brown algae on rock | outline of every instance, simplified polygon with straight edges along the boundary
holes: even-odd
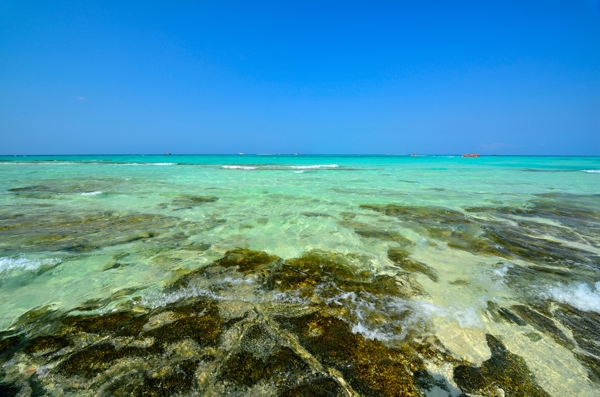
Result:
[[[464,392],[487,396],[493,396],[502,395],[520,397],[551,397],[538,385],[534,376],[529,370],[523,359],[507,350],[503,343],[497,337],[487,334],[486,339],[492,355],[490,359],[484,362],[480,368],[467,365],[459,365],[454,370],[454,380]]]
[[[451,380],[432,376],[427,366],[453,365],[457,362],[426,328],[409,319],[418,314],[409,302],[423,292],[407,272],[435,273],[424,264],[412,263],[405,252],[390,250],[390,258],[408,268],[397,274],[380,274],[366,269],[367,259],[360,255],[317,250],[311,250],[298,257],[285,260],[265,252],[236,247],[206,266],[185,275],[168,287],[155,303],[141,307],[141,311],[119,311],[91,314],[56,313],[49,308],[23,321],[12,331],[21,334],[5,337],[0,343],[14,362],[6,370],[5,387],[21,389],[34,383],[42,395],[45,391],[75,393],[82,392],[100,395],[243,395],[260,392],[284,396],[426,396],[431,390],[449,396],[453,395]],[[520,358],[511,354],[496,339],[488,339],[494,365],[486,364],[480,369],[464,365],[456,367],[454,380],[467,392],[485,389],[489,382],[497,382],[505,391],[526,390],[547,396],[532,380],[529,371]],[[43,369],[40,376],[10,370],[16,364]],[[499,383],[507,373],[515,378],[512,384]],[[103,302],[90,305],[91,312],[107,304]],[[132,291],[126,291],[115,298],[126,296]],[[223,292],[236,288],[236,294]]]
[[[429,277],[432,281],[437,282],[438,278],[437,274],[435,270],[429,266],[420,262],[413,260],[408,257],[408,253],[402,250],[394,248],[390,248],[388,251],[388,258],[393,262],[404,270],[408,272],[416,272],[421,273]]]

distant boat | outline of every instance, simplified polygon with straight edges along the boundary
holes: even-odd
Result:
[[[419,154],[412,153],[411,156],[413,157],[417,157],[418,155]]]
[[[468,154],[463,154],[462,156],[463,158],[474,157],[480,157],[480,154],[474,153],[466,153]]]
[[[170,152],[166,152],[165,155],[169,156],[172,154]]]
[[[244,155],[244,153],[242,152],[237,153],[240,155]]]

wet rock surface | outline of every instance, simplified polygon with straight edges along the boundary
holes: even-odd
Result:
[[[98,395],[102,396],[225,395],[330,396],[425,396],[433,390],[440,395],[455,395],[454,380],[466,392],[478,392],[494,381],[510,395],[547,395],[537,384],[521,358],[507,351],[498,339],[487,337],[493,357],[479,369],[462,363],[455,368],[455,380],[432,376],[428,368],[459,363],[424,326],[412,326],[408,319],[416,314],[409,301],[422,293],[417,282],[404,272],[393,274],[376,274],[365,269],[363,256],[315,250],[296,258],[285,260],[265,252],[239,248],[227,252],[209,265],[186,274],[169,286],[148,306],[139,301],[136,310],[92,313],[103,303],[89,303],[70,313],[59,313],[49,308],[41,309],[22,318],[0,340],[2,392],[6,395]],[[398,255],[407,260],[403,253],[391,252],[391,257]]]
[[[485,361],[479,368],[467,365],[459,365],[454,370],[454,379],[461,389],[468,393],[487,396],[497,396],[502,395],[520,397],[550,397],[547,393],[540,387],[532,374],[527,367],[523,359],[507,350],[502,341],[492,335],[487,334],[486,339],[492,355],[490,359]]]
[[[379,212],[387,216],[396,218],[419,233],[445,243],[450,247],[476,253],[510,259],[516,258],[543,265],[574,267],[591,267],[597,270],[600,257],[592,251],[576,248],[573,244],[584,244],[600,247],[598,236],[600,232],[600,213],[586,207],[586,197],[572,196],[539,195],[538,199],[531,201],[527,207],[476,207],[468,208],[463,212],[440,207],[363,204],[361,208]],[[578,232],[572,232],[574,227]]]
[[[362,210],[379,212],[384,218],[368,224],[364,214],[342,213],[339,224],[362,238],[388,245],[386,270],[374,267],[368,255],[311,249],[294,258],[284,259],[270,253],[242,248],[231,249],[207,265],[194,270],[178,269],[175,277],[159,295],[146,298],[138,294],[144,287],[124,289],[105,298],[90,300],[66,313],[49,306],[37,307],[25,313],[0,335],[0,395],[157,395],[403,396],[454,395],[461,392],[489,396],[547,396],[521,357],[509,352],[498,337],[486,335],[492,357],[476,367],[447,352],[413,301],[425,295],[418,276],[440,282],[436,267],[413,258],[415,242],[393,228],[398,222],[437,244],[498,258],[511,289],[524,288],[532,279],[561,284],[575,280],[593,282],[598,278],[597,257],[591,250],[582,250],[577,244],[595,245],[598,214],[580,207],[581,203],[568,196],[566,205],[554,208],[549,204],[565,197],[544,196],[531,202],[536,209],[470,208],[463,212],[444,208],[391,205],[362,205]],[[107,211],[77,215],[50,208],[45,222],[23,213],[0,219],[0,247],[5,253],[41,250],[69,255],[91,254],[110,247],[112,254],[98,272],[121,272],[143,257],[150,257],[153,264],[176,263],[212,249],[212,245],[192,237],[227,224],[226,220],[211,214],[196,223],[165,215]],[[490,320],[522,328],[533,343],[546,336],[569,351],[587,369],[590,382],[600,382],[600,319],[596,313],[582,310],[565,303],[523,294],[522,303],[507,305],[489,302],[484,313]],[[165,208],[190,209],[216,202],[215,196],[178,196]],[[64,194],[38,186],[27,186],[10,192],[34,200]],[[430,371],[443,365],[455,368],[447,379]],[[35,276],[55,268],[63,262],[57,261],[37,268]],[[457,279],[450,285],[469,286],[469,281]],[[135,241],[136,251],[118,249]],[[302,216],[322,218],[322,213],[305,212]],[[553,224],[539,221],[539,213],[552,219]],[[563,230],[566,226],[581,228],[576,232]],[[256,225],[267,225],[268,219],[260,218]]]

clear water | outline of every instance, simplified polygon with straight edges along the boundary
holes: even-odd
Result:
[[[362,258],[353,265],[377,274],[393,274],[399,270],[388,251],[396,246],[406,250],[411,260],[426,265],[429,270],[411,272],[422,291],[402,302],[414,312],[402,325],[404,332],[396,333],[369,319],[368,308],[342,299],[338,302],[366,315],[350,318],[353,332],[391,344],[410,338],[405,330],[428,328],[455,358],[479,365],[490,357],[485,334],[499,336],[511,352],[523,357],[539,384],[552,396],[600,396],[590,368],[577,359],[582,347],[568,348],[534,322],[522,325],[500,318],[494,307],[510,308],[516,305],[566,305],[594,317],[600,310],[600,157],[543,157],[377,156],[143,156],[30,156],[0,157],[0,329],[10,329],[25,312],[45,307],[67,312],[91,300],[110,299],[111,303],[102,309],[106,312],[136,299],[149,308],[179,299],[163,290],[182,274],[203,267],[237,247],[268,252],[287,260],[316,249]],[[509,254],[499,254],[497,240],[489,251],[472,246],[479,238],[476,231],[470,240],[452,230],[467,226],[444,221],[444,210],[456,211],[477,224],[477,230],[493,230],[499,226],[557,248],[532,249],[500,243]],[[403,213],[385,212],[386,204],[407,209]],[[594,358],[600,349],[589,348],[584,354]],[[556,320],[569,339],[573,332]],[[417,208],[433,209],[422,215]],[[600,346],[600,337],[589,342]]]

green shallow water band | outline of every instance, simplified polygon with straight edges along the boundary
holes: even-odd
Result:
[[[347,156],[244,156],[42,156],[0,157],[0,395],[38,396],[223,395],[274,396],[599,396],[600,382],[600,158],[571,157]]]

